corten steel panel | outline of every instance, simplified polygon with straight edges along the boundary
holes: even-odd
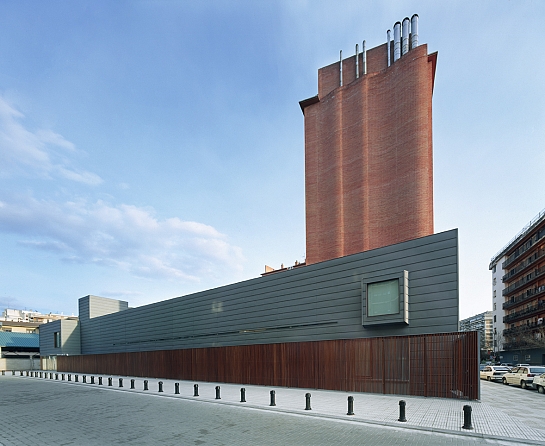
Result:
[[[434,74],[425,44],[417,47],[390,66],[386,68],[386,45],[368,51],[368,74],[339,87],[339,62],[319,70],[319,101],[305,107],[305,165],[307,265],[428,235],[433,233],[432,101],[433,78]],[[342,62],[350,69],[343,76],[352,76],[354,56]]]
[[[108,374],[215,382],[224,382],[271,386],[280,386],[392,394],[471,399],[479,399],[479,368],[478,332],[457,332],[427,335],[269,344],[191,349],[57,357],[58,371]]]

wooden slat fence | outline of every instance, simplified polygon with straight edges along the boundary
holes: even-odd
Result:
[[[216,347],[175,350],[151,351],[57,357],[57,371],[188,380],[321,389],[451,398],[479,399],[479,353],[477,332],[457,332],[451,333],[341,340]]]

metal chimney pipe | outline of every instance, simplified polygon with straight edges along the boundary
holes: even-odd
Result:
[[[366,42],[367,41],[363,40],[362,45],[362,71],[364,75],[367,74],[366,67]]]
[[[409,50],[409,31],[410,19],[407,17],[403,19],[402,28],[402,55],[405,55]]]
[[[355,65],[356,69],[356,78],[359,78],[359,59],[358,48],[358,44],[356,44],[355,47],[355,55],[356,61]]]
[[[411,18],[411,48],[413,49],[417,47],[418,45],[418,21],[419,17],[418,14],[414,14]]]
[[[342,50],[340,50],[340,86],[344,85],[343,84],[343,80],[342,63]]]
[[[391,37],[390,39],[391,31],[389,30],[387,30],[387,65],[389,68],[391,64],[390,51],[390,43]]]
[[[400,22],[396,22],[394,26],[394,62],[398,60],[401,56],[401,24]]]

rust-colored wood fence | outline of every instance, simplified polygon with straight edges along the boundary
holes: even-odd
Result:
[[[188,380],[321,389],[454,398],[479,399],[479,353],[477,332],[458,332],[437,334],[373,338],[235,346],[71,356],[58,356],[57,367],[59,371]]]

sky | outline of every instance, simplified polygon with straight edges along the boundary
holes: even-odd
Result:
[[[449,1],[236,1],[56,1],[0,0],[0,309],[15,308],[77,315],[77,298],[90,294],[126,300],[133,307],[260,276],[266,264],[275,268],[305,259],[304,162],[304,121],[298,102],[317,94],[317,69],[338,60],[340,49],[346,58],[365,38],[368,49],[386,42],[386,31],[406,16],[419,15],[419,41],[438,53],[433,103],[434,185],[435,232],[459,228],[460,318],[492,309],[490,259],[545,207],[545,63],[539,31],[545,22],[545,2],[539,0]]]

